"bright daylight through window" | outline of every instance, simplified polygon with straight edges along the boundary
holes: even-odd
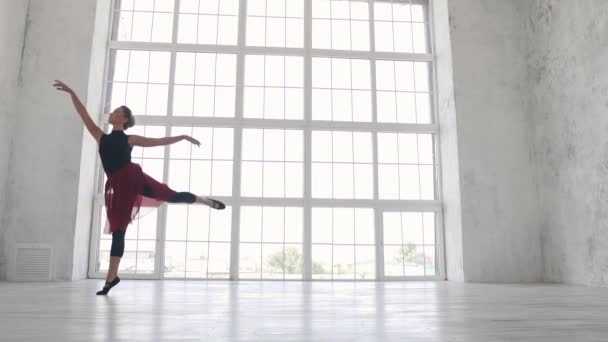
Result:
[[[188,134],[202,141],[201,148],[187,143],[133,150],[133,158],[147,173],[176,190],[214,196],[228,205],[225,211],[214,211],[205,206],[170,204],[154,209],[142,208],[141,219],[133,221],[126,234],[126,251],[121,264],[121,275],[144,278],[352,280],[442,279],[444,272],[442,227],[434,95],[433,58],[429,0],[114,0],[112,13],[103,111],[108,112],[124,103],[136,114],[137,125],[126,132],[151,137]],[[94,245],[91,261],[91,276],[100,277],[107,270],[112,236],[104,234],[102,179],[98,180],[100,194],[95,202]]]

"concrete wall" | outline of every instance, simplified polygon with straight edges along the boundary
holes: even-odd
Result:
[[[47,243],[55,250],[52,262],[52,278],[56,280],[73,279],[74,244],[83,140],[83,127],[66,94],[57,92],[52,86],[53,79],[61,79],[70,84],[85,102],[87,95],[95,17],[96,0],[67,1],[30,0],[29,5],[29,22],[22,63],[21,79],[22,83],[17,102],[17,113],[14,130],[13,158],[10,165],[8,195],[10,201],[6,207],[7,226],[4,239],[0,248],[5,259],[14,253],[15,243]]]
[[[5,214],[5,207],[8,201],[7,190],[9,180],[8,173],[9,162],[12,158],[11,151],[14,123],[17,116],[17,97],[19,86],[19,76],[24,35],[25,31],[28,1],[18,0],[0,0],[0,21],[2,25],[0,32],[0,75],[0,246],[4,244],[6,227]],[[0,252],[0,280],[4,277],[4,272],[7,262],[6,257]]]
[[[529,40],[526,26],[530,11],[527,1],[481,0],[452,0],[448,2],[455,106],[455,118],[441,122],[441,130],[456,131],[458,139],[458,173],[453,175],[448,169],[444,169],[444,177],[459,177],[461,216],[461,229],[462,249],[463,277],[465,281],[498,282],[534,282],[542,279],[542,265],[540,235],[540,218],[533,144],[532,118],[528,111],[529,90],[527,56]],[[454,189],[444,188],[448,206]],[[448,255],[452,244],[447,233]],[[445,165],[446,152],[442,151]],[[437,33],[439,43],[441,33]]]
[[[532,91],[531,96],[531,106],[535,121],[535,144],[537,148],[539,189],[542,206],[543,227],[542,238],[546,281],[608,286],[608,35],[608,2],[603,0],[539,0],[534,2],[528,26],[529,34],[535,45],[529,56]]]

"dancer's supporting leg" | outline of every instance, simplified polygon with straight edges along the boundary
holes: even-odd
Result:
[[[112,233],[112,242],[109,268],[106,279],[106,282],[102,290],[97,292],[97,295],[105,295],[109,292],[111,288],[117,285],[121,281],[117,274],[121,258],[124,254],[125,244],[125,238],[126,230],[118,230]]]

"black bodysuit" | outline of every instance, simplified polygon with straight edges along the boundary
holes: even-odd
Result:
[[[113,131],[109,134],[105,134],[101,137],[99,145],[99,153],[105,173],[109,176],[131,162],[131,158],[132,146],[129,145],[128,140],[128,136],[122,131]]]

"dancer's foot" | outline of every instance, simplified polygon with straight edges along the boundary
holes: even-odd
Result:
[[[96,294],[99,295],[107,295],[111,288],[112,288],[117,285],[120,281],[120,278],[117,276],[111,283],[106,282],[102,290],[97,292]]]
[[[196,196],[196,203],[203,204],[210,207],[214,209],[221,210],[225,209],[225,204],[217,200],[207,197]]]
[[[222,210],[226,208],[225,204],[219,201],[214,199],[208,198],[212,203],[211,208],[219,210]]]

